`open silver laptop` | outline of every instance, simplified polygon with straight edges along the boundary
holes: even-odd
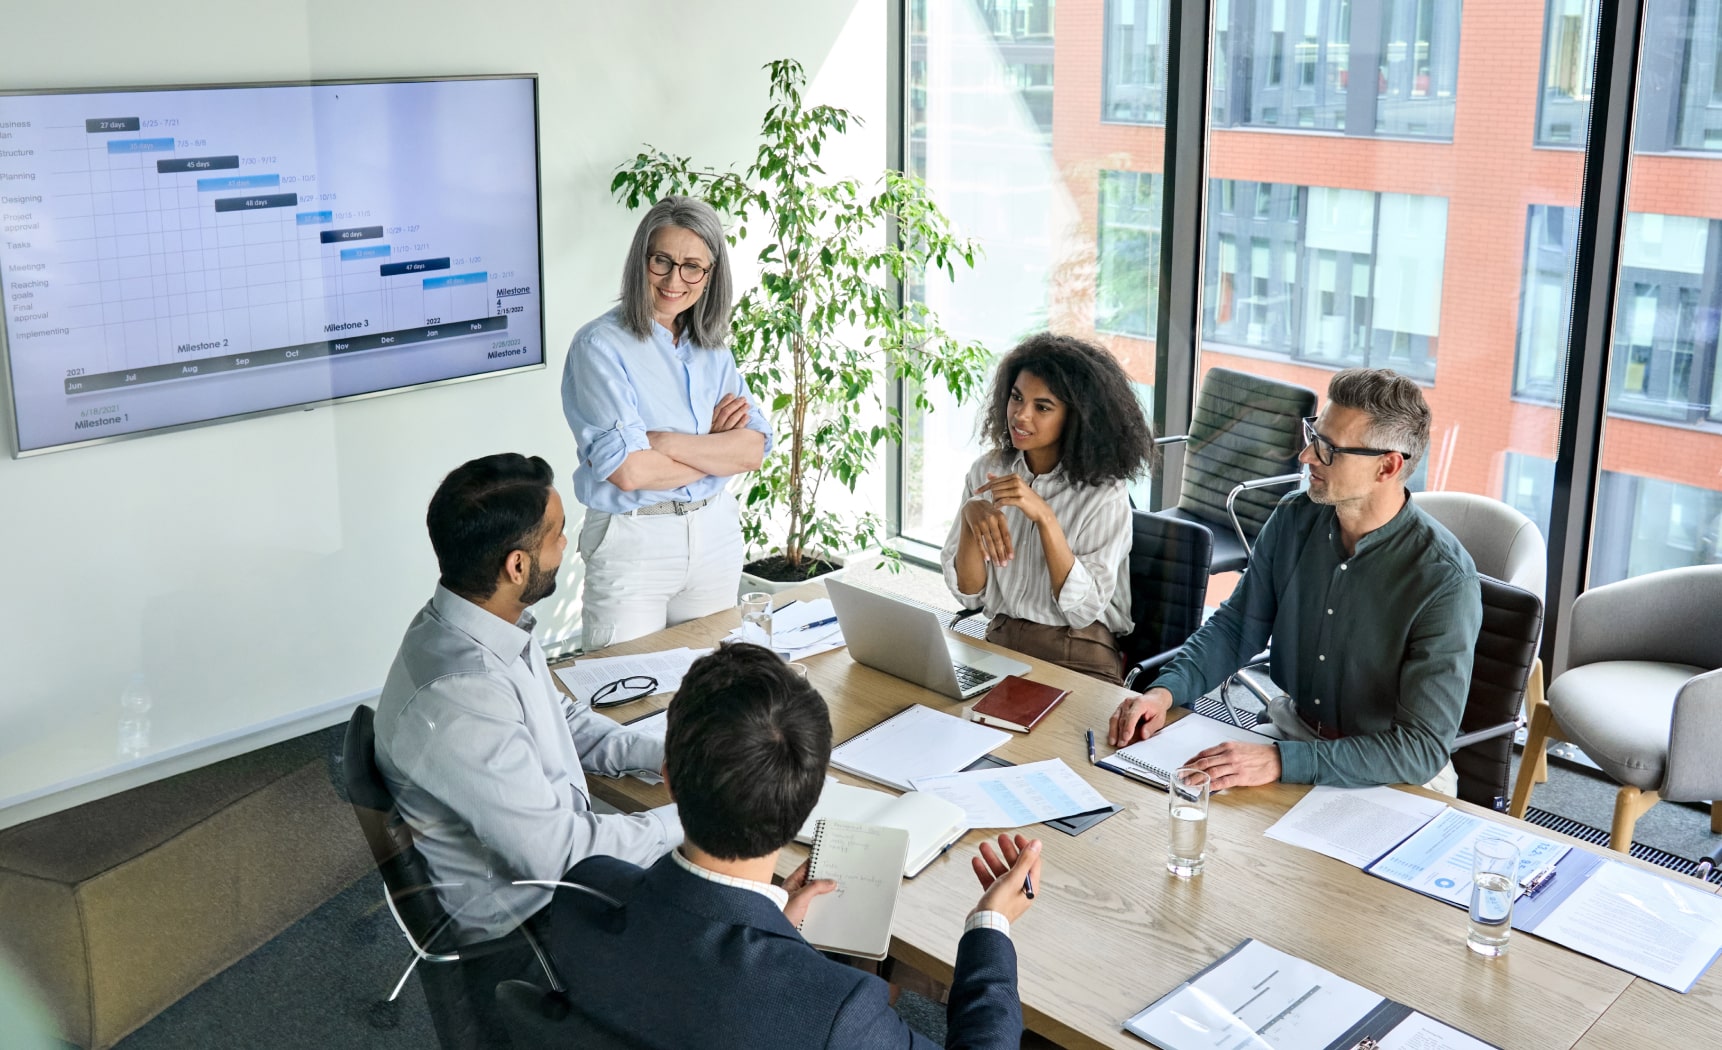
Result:
[[[824,582],[851,657],[861,664],[914,683],[954,699],[965,700],[984,692],[1006,675],[1029,673],[1032,665],[948,638],[933,612],[892,597],[831,579]]]

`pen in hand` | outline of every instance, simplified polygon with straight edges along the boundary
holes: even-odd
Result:
[[[1033,900],[1035,897],[1035,891],[1032,879],[1032,874],[1025,873],[1023,887],[1023,891],[1028,899]]]

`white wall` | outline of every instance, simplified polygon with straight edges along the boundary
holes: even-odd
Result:
[[[378,687],[405,624],[430,593],[436,570],[422,524],[425,501],[444,472],[470,457],[507,449],[542,454],[557,467],[565,497],[574,456],[557,397],[563,351],[576,328],[613,302],[621,259],[636,219],[608,198],[610,171],[647,142],[718,164],[750,159],[764,99],[764,62],[794,56],[807,64],[817,99],[855,107],[870,119],[866,137],[841,151],[831,166],[872,175],[884,161],[885,0],[749,0],[745,2],[549,0],[311,2],[254,6],[191,0],[0,3],[0,87],[31,88],[505,72],[540,74],[548,369],[0,464],[0,826],[344,717],[351,700]],[[142,671],[155,694],[151,754],[123,762],[116,753],[117,697],[131,674]],[[562,590],[539,609],[545,639],[568,635],[576,618],[577,581],[565,574]]]

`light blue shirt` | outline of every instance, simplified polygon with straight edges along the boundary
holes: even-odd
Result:
[[[718,495],[728,478],[711,475],[676,489],[623,491],[608,480],[630,452],[649,449],[648,431],[708,434],[714,408],[725,393],[748,396],[729,350],[697,348],[684,338],[679,345],[667,330],[654,322],[650,338],[638,339],[623,325],[619,306],[582,327],[572,341],[564,370],[562,397],[565,415],[576,439],[579,462],[574,474],[575,497],[585,507],[611,513],[624,513],[668,500],[693,501]],[[764,434],[767,454],[773,446],[773,429],[752,397],[746,427]]]
[[[554,685],[529,612],[513,625],[440,586],[409,627],[384,685],[375,716],[377,763],[427,863],[462,943],[501,936],[549,902],[550,889],[511,885],[521,879],[557,880],[578,861],[598,853],[648,865],[682,841],[681,829],[674,805],[629,815],[594,813],[585,772],[616,776],[632,770],[657,771],[663,762],[663,736],[622,725],[566,698]]]

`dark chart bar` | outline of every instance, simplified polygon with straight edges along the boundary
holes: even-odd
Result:
[[[290,207],[297,207],[299,200],[297,193],[276,194],[217,199],[214,203],[216,213],[225,212]]]
[[[382,333],[375,333],[225,356],[90,375],[65,380],[66,395],[81,394],[253,368],[261,366],[309,360],[398,346],[445,340],[507,330],[508,316],[498,315],[464,321]]]
[[[229,169],[238,169],[240,160],[236,154],[228,156],[217,156],[160,160],[156,162],[158,174],[182,173]]]
[[[383,237],[383,226],[369,226],[365,227],[320,231],[320,240],[321,244],[327,244],[369,239],[377,239]]]
[[[387,277],[418,273],[435,270],[445,270],[450,268],[450,257],[415,260],[381,265],[379,269],[380,276]]]
[[[127,117],[125,118],[97,118],[87,119],[85,123],[86,133],[93,134],[129,131],[140,131],[140,117]]]

